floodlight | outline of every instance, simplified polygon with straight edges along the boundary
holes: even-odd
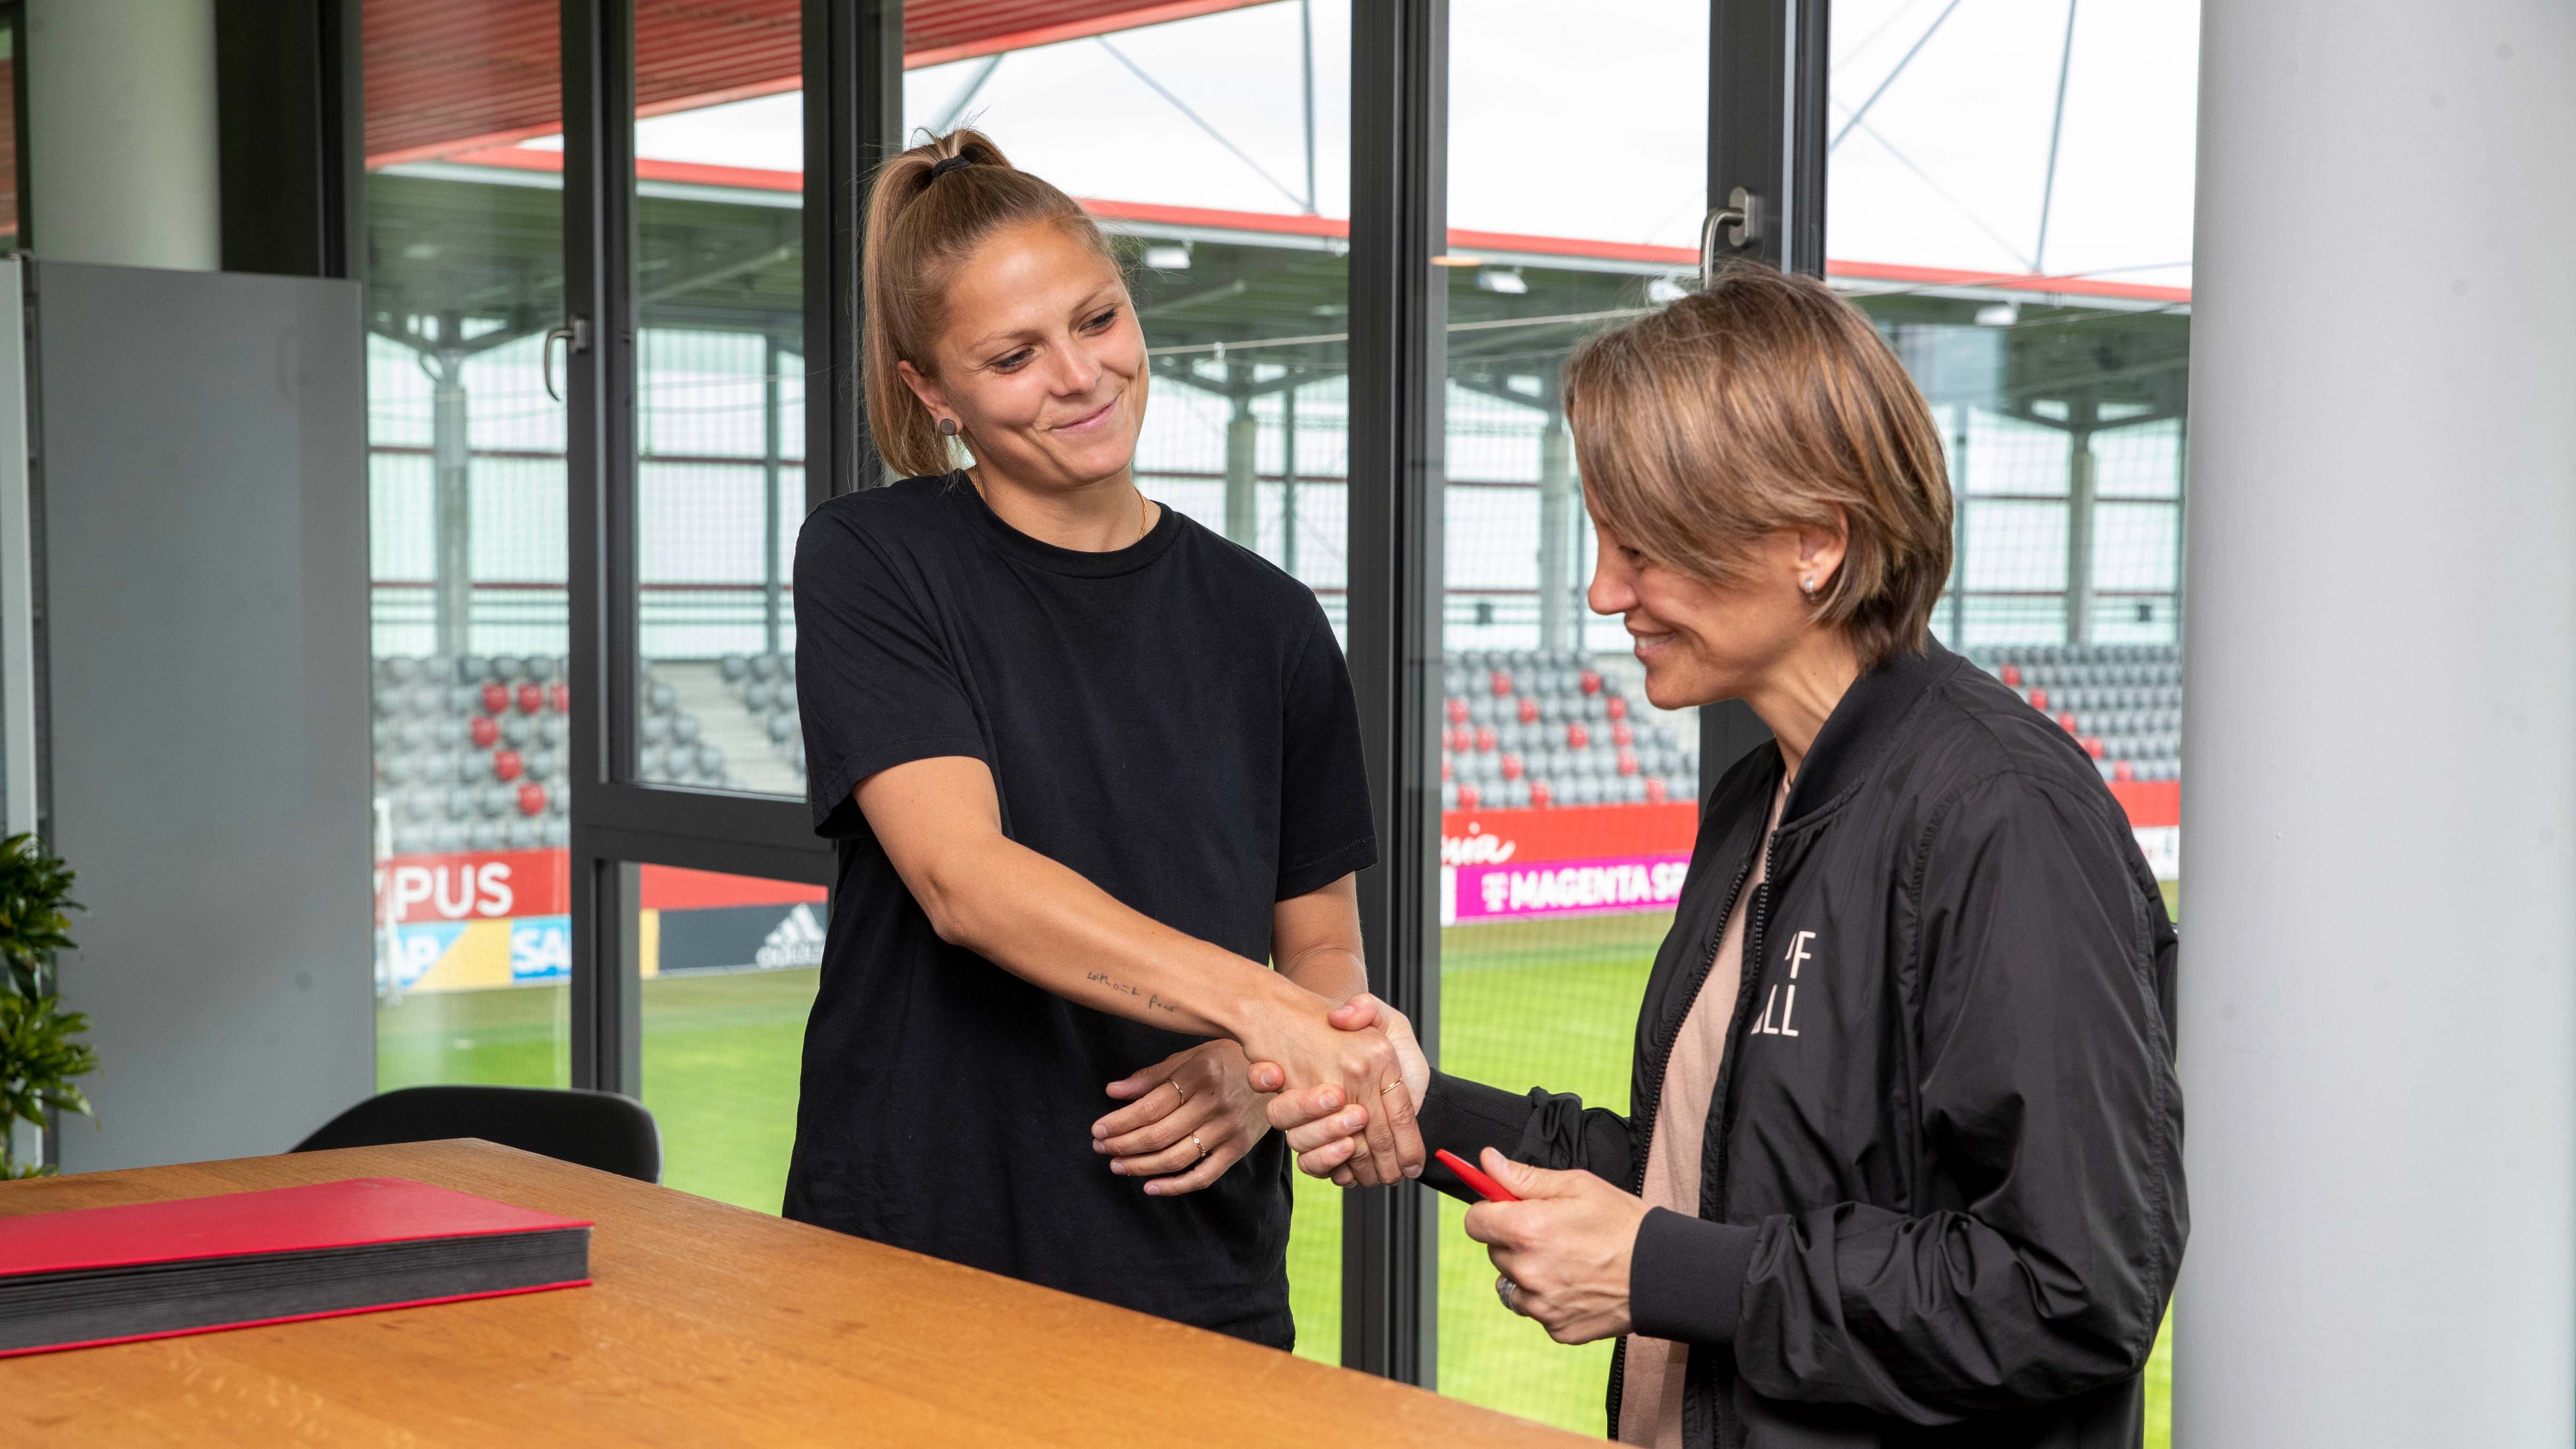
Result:
[[[1144,265],[1149,269],[1160,271],[1185,271],[1191,268],[1191,248],[1185,243],[1148,245],[1143,254]]]
[[[1476,284],[1479,290],[1508,295],[1520,295],[1528,293],[1528,284],[1518,269],[1510,268],[1484,267],[1476,273]]]

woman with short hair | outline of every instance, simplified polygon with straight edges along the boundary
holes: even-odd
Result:
[[[1476,1160],[1524,1200],[1472,1207],[1466,1229],[1490,1248],[1503,1301],[1567,1344],[1620,1335],[1609,1388],[1610,1429],[1621,1443],[1669,1446],[2138,1445],[2147,1360],[2186,1238],[2179,1089],[2173,1068],[2174,930],[2122,811],[2067,732],[1927,633],[1950,560],[1951,499],[1930,411],[1867,318],[1816,281],[1749,268],[1587,343],[1570,359],[1565,398],[1600,550],[1590,606],[1624,618],[1658,707],[1745,700],[1775,736],[1729,770],[1708,795],[1684,893],[1644,991],[1627,1114],[1431,1073],[1397,1013],[1361,997],[1335,1019],[1395,1033],[1427,1143]],[[1309,1171],[1348,1184],[1383,1180],[1347,1138],[1360,1119],[1322,1088],[1281,1095],[1270,1112]],[[1424,1180],[1463,1198],[1463,1186],[1438,1166]]]
[[[871,438],[904,481],[832,499],[808,517],[796,548],[797,671],[814,825],[838,850],[819,990],[806,1036],[785,1215],[1287,1349],[1294,1343],[1284,1265],[1290,1209],[1285,1149],[1268,1132],[1252,1062],[1270,1085],[1330,1082],[1368,1106],[1378,1172],[1418,1172],[1422,1151],[1388,1038],[1336,1030],[1327,1013],[1366,985],[1353,874],[1375,858],[1356,712],[1339,645],[1313,592],[1257,555],[1146,499],[1132,470],[1151,377],[1144,341],[1111,245],[1081,207],[968,130],[902,152],[876,174],[865,236],[864,378]],[[1100,1116],[1102,1086],[1125,1106]]]

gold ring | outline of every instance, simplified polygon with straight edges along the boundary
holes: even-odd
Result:
[[[1385,1095],[1405,1085],[1400,1078],[1383,1084],[1381,1088],[1381,1095]]]
[[[1186,1104],[1186,1092],[1177,1079],[1170,1079],[1169,1084],[1173,1086],[1180,1104]]]
[[[1198,1134],[1194,1132],[1190,1136],[1189,1140],[1198,1148],[1199,1159],[1204,1159],[1208,1152]]]

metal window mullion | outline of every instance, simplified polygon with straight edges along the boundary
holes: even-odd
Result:
[[[1716,207],[1740,186],[1760,201],[1765,220],[1738,246],[1720,248],[1720,254],[1821,277],[1825,270],[1824,217],[1828,83],[1827,0],[1711,0],[1707,206]],[[1701,795],[1732,763],[1770,738],[1768,730],[1742,701],[1725,701],[1700,708],[1700,788]]]
[[[867,176],[878,161],[900,147],[902,108],[902,0],[804,0],[805,75],[805,355],[807,376],[807,508],[873,481],[877,469],[865,436],[859,347],[860,297],[859,268]]]
[[[568,599],[572,692],[571,773],[571,1081],[576,1086],[634,1094],[640,1087],[640,1001],[630,962],[633,870],[620,866],[584,829],[588,814],[632,759],[635,694],[633,531],[635,436],[632,294],[632,132],[634,61],[631,0],[564,0],[562,46],[565,141],[563,228],[567,325],[587,331],[588,347],[571,350],[566,414]]]
[[[1364,738],[1382,863],[1360,876],[1361,911],[1373,989],[1410,1016],[1433,1059],[1438,1054],[1438,756],[1432,709],[1440,647],[1446,283],[1430,259],[1445,248],[1448,0],[1392,0],[1353,7],[1351,244],[1349,254],[1349,539],[1348,650]],[[1426,1189],[1406,1185],[1345,1196],[1343,1363],[1352,1367],[1429,1387],[1436,1378],[1436,1209]]]

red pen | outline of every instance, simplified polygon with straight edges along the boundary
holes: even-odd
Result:
[[[1520,1202],[1520,1198],[1489,1175],[1443,1148],[1435,1153],[1436,1158],[1488,1202]]]

